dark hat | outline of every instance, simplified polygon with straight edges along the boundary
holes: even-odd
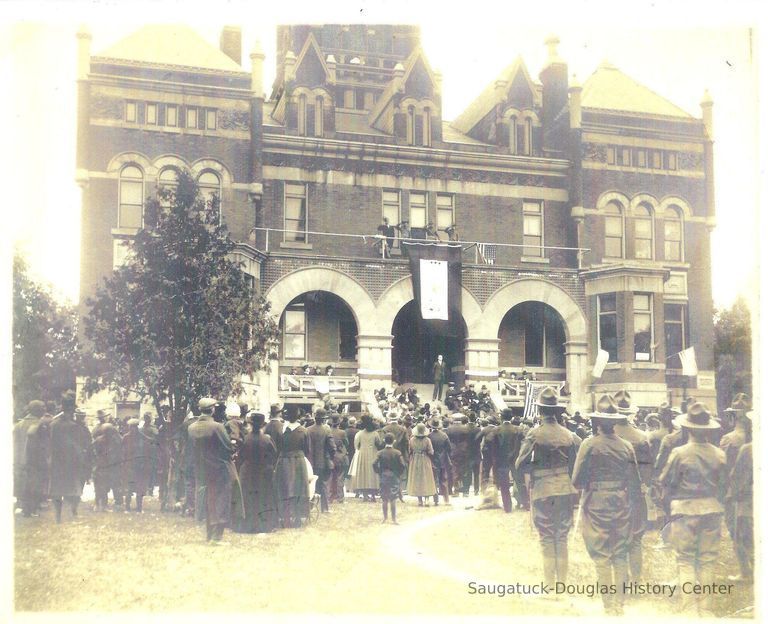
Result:
[[[614,401],[615,402],[619,413],[629,415],[635,413],[637,410],[631,406],[631,394],[626,390],[622,389],[615,393],[613,397]]]
[[[712,418],[710,413],[706,405],[700,402],[695,402],[689,406],[687,412],[676,419],[676,423],[682,427],[692,429],[720,429],[720,424]]]
[[[270,418],[273,418],[280,415],[280,414],[284,412],[284,408],[278,404],[276,403],[275,403],[270,406]]]
[[[266,418],[264,414],[259,412],[251,412],[250,414],[252,423],[254,430],[260,429],[264,425]]]
[[[442,425],[440,419],[436,417],[433,417],[429,422],[429,427],[433,429],[440,429]]]
[[[428,435],[428,431],[426,425],[423,423],[419,423],[415,428],[413,435],[416,437],[424,437]]]
[[[330,417],[330,421],[332,424],[336,424],[340,423],[341,418],[339,414],[337,413],[333,413]]]
[[[501,417],[503,421],[511,421],[513,417],[513,412],[510,408],[505,408],[501,413]]]
[[[68,390],[62,394],[61,402],[62,408],[69,407],[74,407],[76,400],[76,396],[75,392],[71,390]]]
[[[659,416],[661,418],[674,416],[673,409],[669,403],[665,401],[661,403],[658,407],[656,412]]]
[[[550,386],[543,388],[539,394],[536,404],[539,408],[558,408],[558,397],[556,391]]]
[[[596,407],[596,411],[590,415],[593,418],[598,418],[604,420],[608,420],[619,421],[626,420],[627,416],[626,414],[619,414],[617,406],[612,396],[608,394],[604,394],[598,401]]]

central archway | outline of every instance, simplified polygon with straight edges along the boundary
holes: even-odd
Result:
[[[441,336],[430,333],[421,318],[416,302],[412,300],[402,307],[395,317],[391,330],[393,338],[392,359],[392,378],[400,383],[432,384],[432,366],[439,353],[443,356],[450,372],[449,379],[458,383],[463,380],[466,327],[462,320],[461,334],[455,337]]]

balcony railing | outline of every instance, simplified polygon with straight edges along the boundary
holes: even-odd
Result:
[[[280,374],[279,392],[283,398],[315,400],[319,395],[330,394],[332,398],[352,400],[359,395],[359,378],[355,376],[322,376],[302,375]]]

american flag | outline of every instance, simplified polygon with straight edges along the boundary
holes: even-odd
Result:
[[[562,389],[564,382],[534,382],[526,380],[525,400],[523,419],[538,420],[538,409],[536,403],[540,393],[545,387],[553,387],[559,393]]]

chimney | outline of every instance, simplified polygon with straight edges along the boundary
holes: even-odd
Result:
[[[242,35],[240,26],[224,26],[220,36],[220,50],[239,65],[242,65]]]
[[[250,55],[251,63],[251,90],[254,97],[259,98],[264,98],[263,87],[263,63],[265,58],[260,41],[256,41]]]
[[[569,105],[570,121],[570,128],[581,128],[582,119],[581,102],[581,96],[582,88],[574,75],[569,89],[570,99]]]
[[[546,128],[567,103],[568,97],[568,87],[567,64],[558,56],[557,47],[560,41],[556,36],[551,36],[546,39],[545,43],[548,49],[548,57],[545,67],[541,70],[539,77],[543,86],[542,93],[542,124]]]
[[[708,138],[711,140],[713,139],[713,100],[708,90],[705,90],[700,104],[702,111],[702,118]]]

